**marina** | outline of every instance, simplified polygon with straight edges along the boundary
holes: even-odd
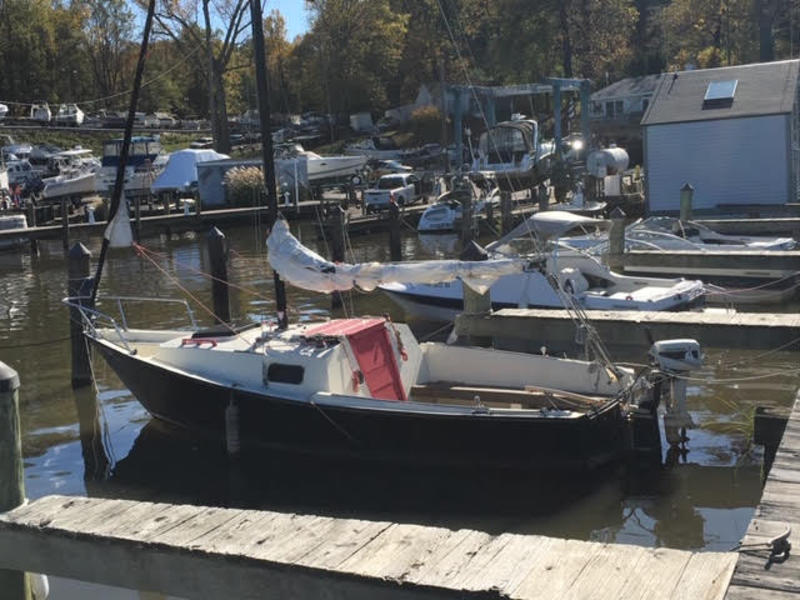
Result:
[[[800,71],[793,9],[760,6],[756,26],[728,10],[726,34],[716,12],[672,0],[652,6],[611,2],[540,6],[531,20],[511,1],[479,11],[458,0],[434,10],[392,0],[304,3],[305,27],[289,36],[283,12],[248,0],[204,4],[193,16],[177,4],[150,0],[109,9],[97,2],[80,12],[60,3],[7,3],[5,68],[0,113],[0,268],[0,595],[11,600],[173,600],[239,598],[732,598],[799,598],[798,558],[791,553],[800,524],[800,227]],[[49,32],[70,30],[32,51],[29,22]],[[720,24],[709,45],[696,39],[705,22]]]

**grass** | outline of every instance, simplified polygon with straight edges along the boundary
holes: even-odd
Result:
[[[66,149],[70,149],[77,145],[90,149],[98,157],[102,155],[102,147],[104,142],[114,138],[121,137],[122,133],[116,130],[100,131],[91,131],[78,128],[73,130],[40,128],[24,128],[0,127],[0,134],[12,136],[16,142],[26,142],[34,145],[48,143]],[[202,135],[197,132],[166,132],[161,134],[161,144],[167,152],[171,152],[188,147],[191,141]],[[154,132],[146,131],[134,131],[134,135],[148,135]]]

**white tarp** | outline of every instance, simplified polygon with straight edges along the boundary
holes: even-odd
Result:
[[[197,163],[226,159],[230,157],[210,149],[184,149],[171,154],[164,170],[153,182],[151,186],[152,193],[157,194],[162,192],[187,191],[196,186],[198,181]]]
[[[460,279],[478,293],[485,293],[496,280],[504,275],[522,272],[527,262],[521,259],[506,259],[471,262],[454,260],[438,260],[398,263],[380,263],[376,262],[352,264],[330,262],[304,246],[291,234],[287,223],[279,218],[267,240],[268,258],[271,265],[284,280],[300,288],[326,293],[349,290],[356,287],[369,291],[384,283],[418,283],[432,284]]]

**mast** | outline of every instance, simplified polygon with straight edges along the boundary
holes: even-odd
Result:
[[[112,193],[108,219],[108,225],[112,223],[119,208],[123,192],[124,174],[129,152],[135,115],[144,68],[151,27],[155,9],[155,0],[150,0],[148,6],[139,56],[136,68],[134,81],[119,159],[114,186]],[[110,241],[107,233],[103,240],[101,250],[91,292],[90,307],[94,307],[105,260]]]
[[[265,45],[260,0],[250,0],[251,18],[257,89],[258,105],[261,135],[264,176],[267,195],[267,228],[271,231],[274,224],[278,217],[278,205],[273,154],[273,149],[270,124],[270,115],[271,111],[269,95],[269,84],[267,74]],[[288,318],[286,308],[286,294],[284,284],[277,272],[273,269],[277,315],[279,329],[285,329],[288,325]]]

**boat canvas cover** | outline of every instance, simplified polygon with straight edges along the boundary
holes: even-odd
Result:
[[[357,362],[365,383],[372,397],[383,400],[406,401],[406,396],[396,358],[384,320],[379,318],[369,319],[336,319],[325,324],[305,331],[307,336],[323,335],[345,338]]]
[[[478,293],[484,294],[497,279],[505,275],[522,272],[527,262],[523,259],[511,258],[481,261],[436,260],[398,263],[382,263],[376,262],[351,264],[330,262],[303,245],[292,235],[286,222],[280,218],[275,224],[267,240],[268,258],[273,269],[286,281],[300,288],[325,293],[350,290],[356,287],[368,291],[374,290],[377,286],[385,283],[432,284],[447,282],[459,279]]]
[[[557,238],[576,227],[587,226],[595,227],[608,225],[609,221],[579,215],[566,211],[557,211],[545,211],[534,214],[501,238],[487,246],[486,250],[495,250],[505,245],[512,240],[528,235],[534,235],[541,239]]]
[[[197,167],[198,163],[230,158],[228,156],[209,149],[186,149],[172,153],[164,170],[154,181],[151,187],[151,191],[156,194],[161,192],[186,190],[198,181]]]

